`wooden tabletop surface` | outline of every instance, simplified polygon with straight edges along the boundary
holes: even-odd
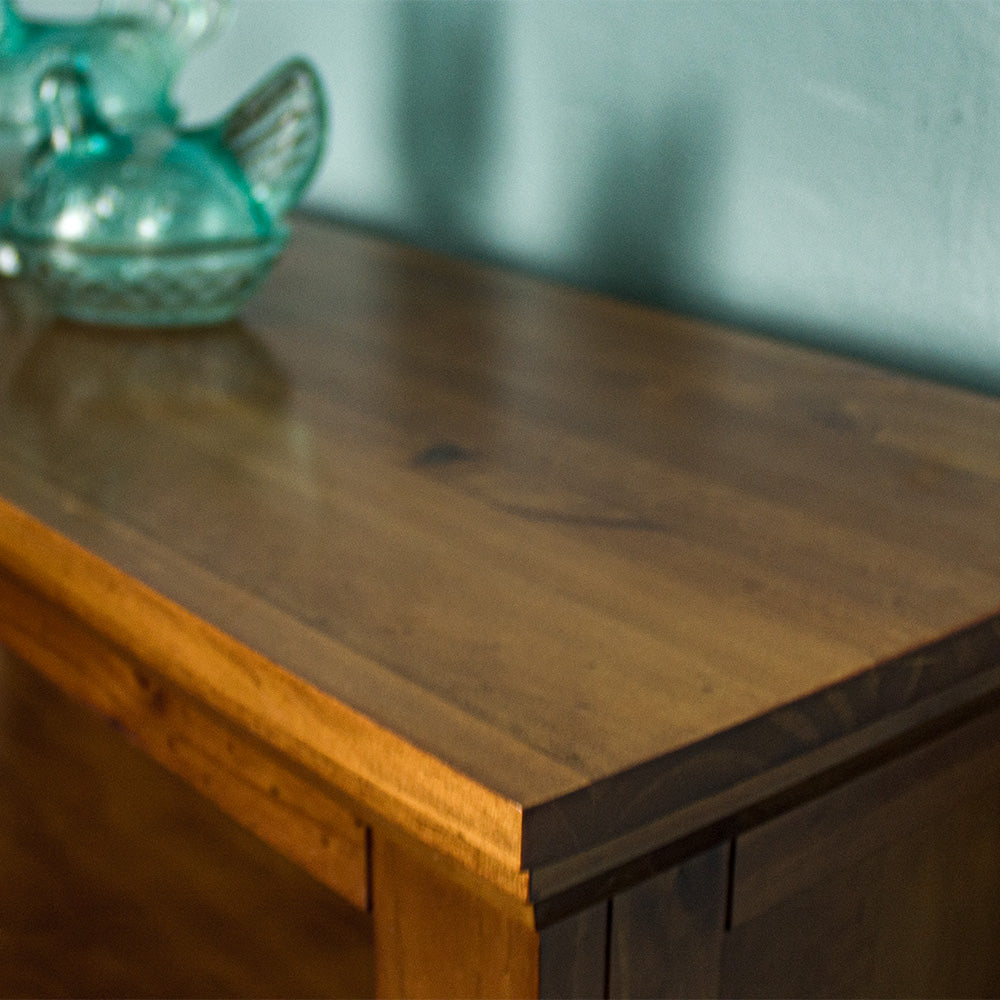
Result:
[[[6,286],[0,304],[0,565],[193,692],[389,818],[514,892],[553,893],[604,864],[596,856],[632,857],[949,708],[1000,689],[1000,401],[779,343],[436,256],[299,217],[289,251],[241,321],[203,331],[123,331],[50,322],[27,290]]]

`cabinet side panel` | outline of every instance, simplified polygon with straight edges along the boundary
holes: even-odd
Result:
[[[83,701],[124,732],[158,762],[182,778],[269,845],[310,872],[313,876],[363,911],[368,905],[366,827],[347,809],[329,795],[327,787],[239,725],[232,724],[193,695],[135,659],[71,615],[45,600],[0,568],[0,639],[73,698]]]
[[[94,715],[64,695],[35,670],[0,647],[0,997],[226,997],[257,998],[294,997],[358,998],[373,995],[371,919],[246,831]]]
[[[722,991],[726,996],[1000,996],[1000,797],[1000,720],[996,715],[980,720],[746,834],[737,844],[734,883],[733,925],[725,946]]]
[[[726,918],[730,844],[725,842],[616,896],[613,901],[610,958],[610,995],[614,997],[710,997],[718,994],[722,946]]]

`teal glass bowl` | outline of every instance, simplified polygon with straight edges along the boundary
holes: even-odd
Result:
[[[241,310],[267,276],[287,240],[287,230],[282,226],[265,238],[221,241],[186,246],[152,247],[144,249],[75,245],[53,240],[23,240],[18,241],[19,277],[44,290],[47,305],[58,315],[85,322],[127,326],[185,326],[220,323],[231,318]]]

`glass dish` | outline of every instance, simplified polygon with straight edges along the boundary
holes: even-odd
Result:
[[[296,58],[279,67],[215,125],[183,131],[161,125],[129,132],[113,128],[100,116],[87,74],[74,64],[48,70],[39,86],[38,124],[44,142],[27,158],[24,180],[0,212],[0,273],[21,276],[40,288],[56,313],[79,320],[128,325],[187,325],[219,322],[236,314],[263,279],[288,238],[283,216],[296,201],[316,170],[325,140],[325,104],[319,79],[310,64]]]
[[[58,315],[85,322],[135,326],[192,325],[220,323],[236,315],[261,284],[287,241],[287,229],[281,228],[265,238],[214,242],[210,244],[139,249],[132,247],[97,247],[70,244],[56,240],[22,240],[17,243],[21,277],[44,289],[48,306]]]

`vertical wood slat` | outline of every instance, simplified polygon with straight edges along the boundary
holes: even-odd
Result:
[[[726,917],[729,874],[730,846],[726,841],[618,895],[613,900],[610,957],[610,996],[615,997],[708,997],[718,995]]]
[[[528,916],[521,918],[494,905],[467,886],[458,884],[377,831],[372,832],[372,905],[375,947],[375,988],[377,997],[444,998],[537,997],[539,985],[539,937]]]
[[[564,1000],[583,1000],[587,998],[604,997],[607,984],[607,955],[609,904],[602,900],[584,910],[543,929],[540,934],[539,996]]]
[[[454,882],[396,843],[373,830],[372,845],[372,892],[375,947],[376,996],[383,997],[557,997],[561,999],[604,997],[606,988],[608,904],[603,901],[537,932],[530,924],[527,912],[520,917],[498,908],[466,886]]]

